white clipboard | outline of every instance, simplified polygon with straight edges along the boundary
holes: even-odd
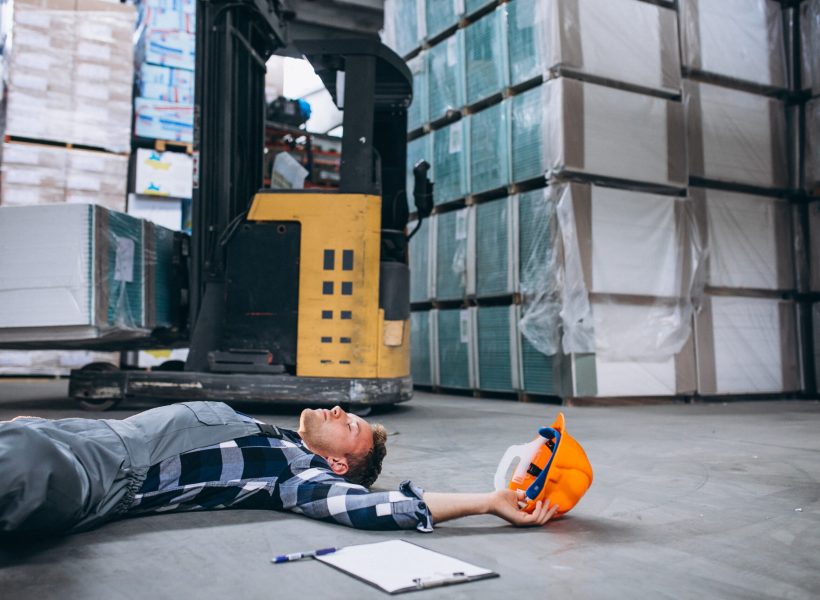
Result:
[[[382,542],[344,547],[334,553],[316,557],[320,561],[347,573],[390,594],[414,591],[496,577],[498,573],[422,547],[403,540],[391,540]]]

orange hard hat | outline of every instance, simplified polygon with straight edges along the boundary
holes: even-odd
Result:
[[[510,489],[526,491],[527,506],[522,509],[531,513],[538,501],[547,502],[551,505],[558,504],[558,514],[564,514],[573,508],[580,500],[591,485],[593,478],[592,467],[581,445],[566,432],[565,416],[559,412],[551,427],[544,427],[539,430],[539,436],[526,446],[532,448],[535,453],[527,464],[521,464],[508,485]],[[522,462],[528,458],[521,456]]]

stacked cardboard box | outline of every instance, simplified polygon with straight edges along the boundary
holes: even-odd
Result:
[[[196,3],[192,0],[143,0],[140,5],[140,16],[137,32],[138,40],[136,49],[139,95],[135,99],[135,134],[141,137],[191,143],[193,138],[193,113]]]

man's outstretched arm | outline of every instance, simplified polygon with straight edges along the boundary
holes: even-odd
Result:
[[[534,511],[530,514],[520,510],[525,503],[524,499],[525,493],[520,490],[516,491],[507,489],[486,493],[469,494],[465,493],[443,493],[425,492],[423,497],[431,514],[434,525],[448,520],[472,515],[493,514],[517,526],[539,526],[544,524],[552,518],[558,509],[558,505],[550,506],[544,503],[538,502]]]

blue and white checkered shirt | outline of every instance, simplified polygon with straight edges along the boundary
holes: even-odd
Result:
[[[422,499],[422,491],[408,481],[402,482],[398,491],[372,492],[333,473],[325,459],[310,452],[297,433],[279,428],[282,437],[269,437],[263,434],[247,436],[191,451],[172,457],[152,466],[128,513],[132,515],[163,512],[229,508],[264,509],[295,512],[317,519],[363,529],[389,530],[414,528],[425,532],[432,531],[432,520],[429,510]]]

